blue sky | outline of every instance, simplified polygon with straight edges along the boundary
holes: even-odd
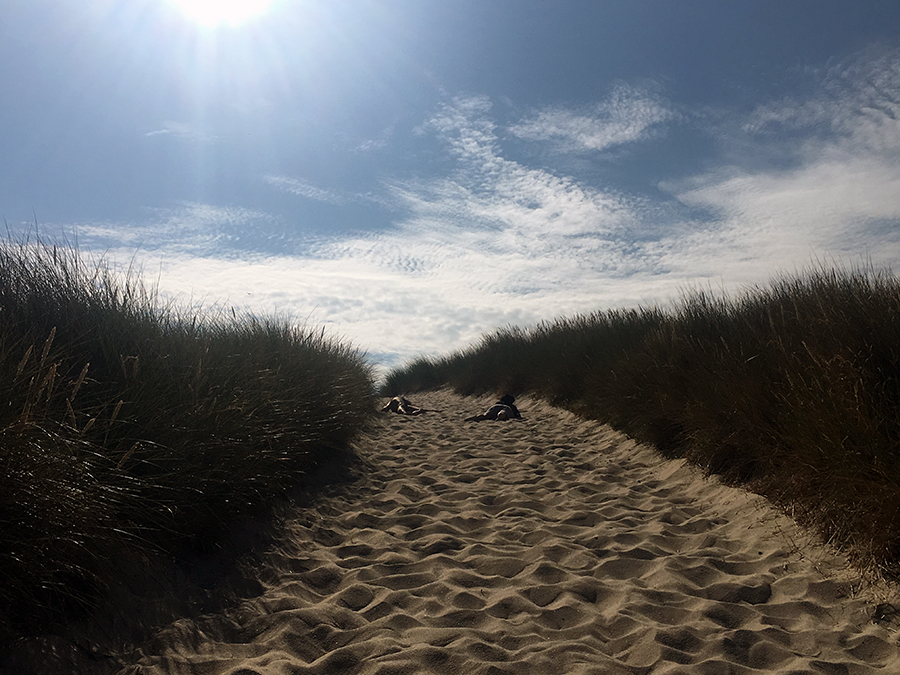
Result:
[[[247,21],[199,22],[174,0],[6,0],[0,10],[0,214],[14,233],[34,227],[126,266],[136,260],[163,293],[188,303],[286,316],[321,327],[367,351],[383,367],[465,346],[492,329],[607,308],[668,303],[689,288],[735,291],[820,262],[900,267],[900,8],[895,0],[613,0],[540,2],[533,0],[275,0]]]

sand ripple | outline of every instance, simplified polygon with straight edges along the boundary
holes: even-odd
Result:
[[[842,559],[815,545],[760,499],[700,478],[680,462],[666,461],[607,428],[531,400],[522,405],[525,421],[462,423],[482,403],[440,392],[418,397],[415,402],[444,411],[416,417],[384,416],[359,448],[370,470],[363,480],[327,495],[315,510],[298,510],[288,525],[284,542],[260,572],[266,592],[227,615],[180,621],[161,632],[141,662],[123,671],[132,675],[246,675],[462,673],[466,675],[585,673],[642,675],[784,673],[900,673],[900,658],[894,633],[872,622],[873,604],[856,594]]]

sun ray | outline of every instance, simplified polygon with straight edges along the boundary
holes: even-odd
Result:
[[[212,27],[223,24],[236,26],[264,13],[271,6],[272,0],[170,0],[186,17],[200,25]]]

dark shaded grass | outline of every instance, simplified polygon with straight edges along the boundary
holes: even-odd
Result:
[[[85,609],[134,562],[153,555],[181,557],[206,554],[219,546],[235,519],[264,512],[314,470],[340,456],[373,411],[372,375],[361,353],[318,332],[299,329],[273,319],[188,313],[162,303],[132,274],[122,278],[101,261],[88,264],[74,250],[29,242],[0,243],[0,577],[0,637],[4,641],[51,630]]]
[[[761,493],[851,555],[859,567],[896,577],[900,570],[900,283],[893,275],[868,269],[852,271],[820,269],[794,278],[784,278],[731,299],[700,292],[689,294],[673,310],[645,309],[603,312],[543,324],[529,330],[506,328],[484,337],[478,345],[440,359],[421,359],[388,374],[382,391],[385,395],[449,385],[462,394],[494,392],[532,393],[584,415],[606,422],[640,440],[656,445],[667,457],[685,457],[727,481]]]

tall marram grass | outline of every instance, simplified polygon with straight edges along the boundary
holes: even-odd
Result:
[[[860,567],[896,577],[900,574],[900,280],[886,271],[819,269],[793,277],[785,277],[731,299],[704,292],[689,293],[672,310],[648,309],[602,312],[543,324],[529,330],[507,328],[486,336],[475,346],[439,359],[419,359],[388,374],[382,393],[391,395],[448,384],[462,394],[510,391],[533,394],[610,424],[672,457],[684,457],[729,481],[761,493],[850,554]]]
[[[207,316],[166,305],[133,274],[122,277],[101,261],[89,263],[75,251],[34,242],[0,242],[0,561],[0,637],[11,638],[90,602],[129,557],[139,557],[152,550],[168,553],[213,546],[232,518],[268,506],[348,443],[374,410],[372,372],[361,354],[319,332],[299,329],[279,321],[221,314]]]

